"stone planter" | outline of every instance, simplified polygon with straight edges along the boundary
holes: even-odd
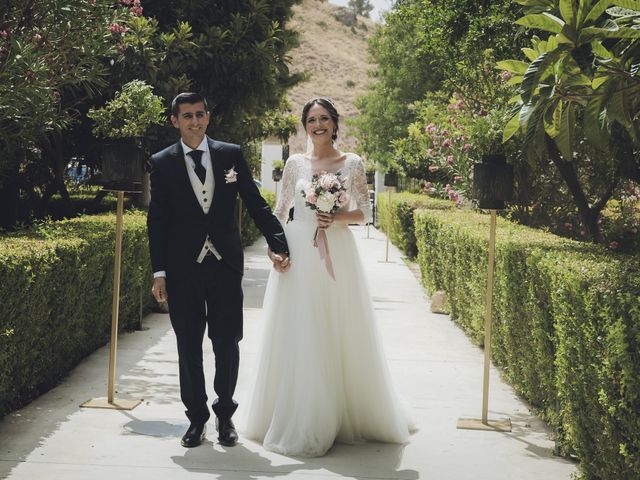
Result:
[[[273,169],[272,172],[272,178],[274,182],[278,182],[281,180],[282,176],[282,169]]]

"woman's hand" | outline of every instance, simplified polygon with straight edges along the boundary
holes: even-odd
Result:
[[[324,229],[328,228],[334,221],[335,219],[335,214],[333,213],[326,213],[317,211],[316,214],[318,224],[319,228]]]

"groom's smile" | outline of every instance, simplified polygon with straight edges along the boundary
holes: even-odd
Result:
[[[210,119],[210,112],[206,111],[204,103],[200,102],[193,104],[180,104],[178,114],[176,115],[171,115],[171,121],[174,127],[179,129],[182,138],[185,144],[194,149],[198,147],[205,135]]]

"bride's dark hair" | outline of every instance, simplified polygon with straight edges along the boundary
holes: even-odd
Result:
[[[335,126],[332,136],[332,140],[335,141],[337,138],[337,132],[339,128],[339,115],[335,106],[329,98],[325,97],[314,97],[307,101],[303,108],[302,112],[301,121],[306,130],[306,128],[308,113],[311,107],[315,104],[319,105],[326,109],[334,122]]]

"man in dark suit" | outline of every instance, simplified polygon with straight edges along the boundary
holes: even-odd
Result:
[[[243,294],[241,286],[243,271],[243,251],[237,222],[236,201],[238,193],[255,223],[267,240],[270,257],[277,271],[285,271],[289,268],[288,247],[282,227],[257,189],[239,146],[213,140],[205,136],[210,117],[205,98],[197,93],[182,93],[173,100],[171,122],[181,133],[181,140],[151,157],[151,198],[147,220],[151,260],[154,273],[153,294],[158,302],[169,302],[170,318],[177,340],[181,397],[191,424],[182,439],[183,447],[199,446],[205,438],[207,421],[210,417],[204,378],[202,345],[206,326],[212,343],[215,359],[214,389],[218,397],[213,404],[220,444],[230,446],[236,445],[238,436],[231,418],[238,405],[233,398],[238,375],[239,351],[238,344],[242,337],[243,315]]]

